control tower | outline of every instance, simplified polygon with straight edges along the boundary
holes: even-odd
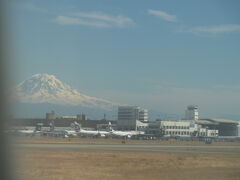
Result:
[[[189,105],[187,108],[187,110],[185,110],[185,119],[188,120],[194,120],[195,121],[199,119],[199,117],[198,106],[196,105]]]

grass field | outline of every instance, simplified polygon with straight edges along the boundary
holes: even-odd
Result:
[[[18,149],[16,159],[17,163],[15,171],[15,174],[18,179],[37,180],[75,180],[79,179],[84,180],[126,180],[124,179],[137,180],[173,180],[177,179],[192,180],[240,180],[240,155],[227,155],[205,154],[162,153],[136,152],[90,152],[66,151],[60,150],[56,151],[52,150],[22,149]]]

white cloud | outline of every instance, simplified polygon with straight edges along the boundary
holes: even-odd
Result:
[[[171,22],[176,22],[177,21],[177,17],[174,15],[169,14],[163,11],[158,10],[154,10],[150,9],[148,11],[149,14],[159,17],[164,20]]]
[[[73,14],[76,16],[92,19],[95,20],[99,20],[104,21],[109,23],[113,26],[117,26],[122,27],[128,25],[134,24],[133,20],[131,18],[123,16],[117,15],[119,16],[113,16],[102,13],[94,13],[96,12],[86,13],[81,12]]]
[[[227,24],[227,25],[211,26],[204,26],[194,27],[190,29],[183,31],[185,32],[196,33],[194,34],[203,33],[219,34],[221,33],[238,32],[240,32],[240,25],[238,24]]]
[[[95,13],[89,12],[91,13],[81,12],[77,12],[79,13],[75,13],[70,16],[59,16],[54,19],[54,22],[64,25],[80,25],[91,26],[100,28],[117,27],[124,27],[135,24],[134,23],[134,22],[131,18],[123,16],[117,15],[119,16],[114,16],[102,13]]]
[[[91,22],[92,21],[86,21],[82,19],[78,18],[76,18],[65,16],[59,16],[55,18],[54,21],[55,22],[62,25],[82,25],[91,26],[95,27],[102,28],[110,27],[109,24],[108,24],[104,22],[95,21]]]

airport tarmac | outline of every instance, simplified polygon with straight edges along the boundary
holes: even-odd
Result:
[[[67,151],[80,151],[89,152],[87,151],[96,152],[100,151],[113,152],[158,152],[173,153],[177,153],[208,154],[213,154],[236,155],[240,155],[240,146],[220,146],[208,145],[210,146],[202,145],[198,146],[184,145],[160,145],[138,144],[86,144],[70,143],[72,144],[66,143],[18,143],[11,145],[16,149],[26,149],[49,150],[53,150],[58,151],[56,150]]]

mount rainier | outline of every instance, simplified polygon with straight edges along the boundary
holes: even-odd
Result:
[[[99,98],[88,96],[83,94],[77,90],[64,83],[59,80],[56,76],[47,74],[36,74],[17,85],[15,92],[15,98],[18,104],[16,109],[18,109],[17,116],[26,117],[44,116],[47,111],[54,110],[60,115],[69,114],[75,115],[81,113],[85,113],[94,118],[98,118],[103,116],[103,113],[110,113],[120,104]]]

